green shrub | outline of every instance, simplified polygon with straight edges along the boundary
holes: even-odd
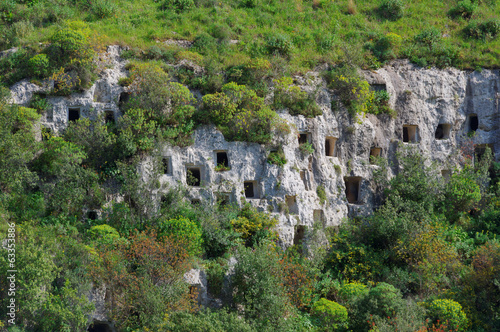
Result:
[[[202,54],[207,54],[211,51],[215,50],[217,45],[216,43],[216,39],[210,35],[206,33],[201,33],[196,36],[193,42],[192,49]]]
[[[373,94],[370,90],[368,82],[361,77],[356,68],[344,66],[338,67],[327,73],[327,80],[330,82],[329,87],[335,90],[336,94],[339,96],[340,100],[348,109],[352,117],[358,113],[368,112],[368,102],[370,98],[373,98]]]
[[[117,8],[116,4],[112,1],[106,0],[95,0],[91,2],[90,13],[90,18],[96,20],[109,18],[115,15]]]
[[[471,22],[465,27],[463,31],[466,37],[476,39],[480,39],[495,38],[500,32],[500,19],[492,19],[483,22],[475,21]]]
[[[151,117],[149,112],[138,109],[129,109],[125,115],[118,120],[117,126],[120,130],[120,133],[117,139],[117,148],[121,157],[129,157],[140,151],[148,152],[154,147],[155,138],[157,133],[155,122],[150,120]]]
[[[357,298],[365,295],[369,292],[367,286],[361,283],[357,282],[352,282],[350,283],[344,284],[340,290],[339,291],[339,296],[344,300],[342,301],[350,302],[354,301],[356,297]]]
[[[461,170],[455,170],[446,185],[446,202],[449,207],[449,218],[452,220],[456,220],[461,213],[470,211],[471,209],[475,208],[480,201],[482,196],[480,187],[476,181],[476,175],[472,167],[472,166],[467,165]]]
[[[39,54],[29,59],[28,64],[33,75],[37,77],[44,78],[48,74],[49,66],[49,60],[46,54]]]
[[[275,85],[273,103],[273,107],[277,109],[284,108],[288,108],[290,115],[303,115],[310,118],[323,114],[321,110],[314,99],[314,96],[310,96],[299,87],[293,84],[293,79],[290,77],[285,77],[273,81]]]
[[[431,53],[437,42],[441,41],[441,31],[434,27],[432,27],[424,30],[418,34],[414,37],[415,42],[416,42],[425,46],[428,47],[428,48]]]
[[[275,33],[267,37],[266,42],[266,46],[268,54],[278,54],[286,57],[290,56],[293,48],[292,42],[288,36],[284,34],[279,33]]]
[[[237,263],[234,268],[234,275],[232,279],[234,290],[234,304],[243,306],[245,319],[253,320],[254,325],[257,330],[282,331],[293,331],[293,329],[285,328],[291,322],[287,316],[294,312],[293,308],[286,294],[286,291],[280,276],[282,272],[280,262],[281,257],[272,244],[268,242],[264,242],[253,248],[240,247],[237,251],[236,256]],[[289,313],[285,316],[283,313]]]
[[[25,48],[21,48],[16,52],[5,56],[0,59],[0,77],[2,81],[5,85],[9,86],[17,82],[22,79],[34,75],[30,71],[29,60],[34,54]]]
[[[327,197],[326,193],[325,188],[323,185],[319,185],[316,190],[319,200],[320,200],[320,204],[322,205],[327,201]]]
[[[118,231],[114,228],[106,224],[101,224],[103,225],[92,226],[88,232],[89,236],[94,240],[103,240],[110,243],[120,238]]]
[[[250,332],[254,332],[255,330],[249,322],[236,313],[222,309],[211,311],[207,309],[196,313],[182,312],[173,312],[168,316],[167,331],[178,332],[204,332],[227,331]]]
[[[195,222],[188,219],[184,217],[177,217],[179,218],[164,220],[159,222],[158,226],[159,230],[158,235],[161,236],[173,237],[173,238],[186,244],[187,246],[186,250],[190,255],[195,256],[201,254],[202,250],[203,241],[202,236],[202,232],[200,226]]]
[[[304,156],[307,156],[313,153],[314,151],[314,149],[311,143],[307,142],[299,145],[299,149]]]
[[[458,2],[456,6],[451,9],[448,13],[449,16],[453,18],[461,17],[467,20],[469,20],[477,9],[478,5],[476,1],[467,0],[463,0]]]
[[[230,67],[227,71],[228,80],[233,81],[239,84],[246,85],[250,87],[256,91],[257,95],[261,97],[265,97],[267,93],[267,83],[266,78],[269,74],[271,67],[271,63],[267,60],[260,58],[255,58],[242,65]]]
[[[379,11],[382,15],[383,16],[391,20],[396,20],[402,18],[404,15],[404,4],[402,0],[382,0],[382,1],[379,7]]]
[[[194,1],[192,0],[166,0],[163,2],[162,9],[164,10],[168,9],[172,9],[179,13],[187,11],[194,7]]]
[[[396,58],[400,47],[402,43],[402,37],[394,33],[388,33],[382,37],[377,40],[374,44],[369,44],[368,48],[369,48],[372,53],[382,62]]]
[[[311,312],[312,315],[318,317],[322,322],[321,327],[328,327],[329,330],[332,329],[336,330],[340,328],[348,328],[348,314],[347,309],[343,306],[333,301],[328,300],[324,298],[322,298],[315,302],[312,307]]]
[[[268,156],[267,161],[269,164],[273,164],[281,167],[285,165],[287,163],[287,159],[286,158],[282,147],[280,146],[277,151],[271,151]]]
[[[441,323],[445,324],[450,328],[452,328],[456,331],[466,331],[468,324],[468,320],[465,313],[464,313],[460,304],[452,300],[444,299],[438,299],[433,301],[427,307],[428,311],[428,315],[432,320],[433,323],[435,323],[439,320]]]
[[[131,85],[133,81],[132,78],[133,77],[121,77],[120,79],[119,77],[118,84],[121,86],[126,87]]]
[[[194,128],[194,121],[192,118],[196,109],[190,104],[194,103],[194,98],[188,88],[176,82],[170,82],[170,77],[161,66],[161,63],[153,62],[146,63],[135,63],[130,70],[132,82],[130,88],[132,95],[130,99],[123,107],[127,115],[131,109],[135,109],[135,115],[140,115],[136,112],[142,112],[141,117],[147,122],[149,126],[155,127],[155,135],[175,145],[184,146],[191,144],[191,134]]]
[[[247,246],[252,246],[256,244],[261,243],[264,239],[273,240],[277,238],[277,233],[273,230],[277,223],[277,219],[264,212],[259,212],[247,202],[244,205],[239,213],[237,218],[231,220],[231,224],[236,232],[240,233],[242,238],[244,239]]]
[[[64,28],[55,32],[50,39],[51,44],[49,48],[49,53],[51,61],[55,62],[56,65],[63,66],[68,63],[73,59],[78,60],[90,61],[93,56],[93,50],[90,46],[85,36],[82,32],[69,28]]]
[[[257,96],[255,92],[243,85],[239,85],[232,82],[223,86],[222,92],[218,93],[205,95],[202,100],[202,108],[198,116],[202,122],[213,122],[224,135],[227,140],[235,140],[260,143],[263,144],[270,142],[272,135],[272,129],[276,126],[279,121],[276,114],[264,103],[264,99]]]
[[[47,100],[47,99],[38,94],[34,94],[30,102],[30,107],[37,110],[37,111],[41,114],[48,112],[53,106]]]

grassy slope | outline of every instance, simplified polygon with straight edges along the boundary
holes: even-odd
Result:
[[[301,72],[325,62],[334,63],[344,56],[341,45],[346,44],[364,56],[369,52],[362,48],[367,42],[376,40],[388,32],[396,33],[403,37],[403,45],[398,55],[407,54],[413,45],[412,38],[424,29],[433,26],[443,32],[445,43],[458,47],[461,56],[457,67],[471,69],[479,67],[500,67],[500,38],[479,41],[464,38],[461,31],[469,23],[462,19],[451,19],[447,14],[457,1],[417,0],[406,3],[404,17],[393,22],[381,17],[378,12],[379,1],[363,0],[356,1],[354,15],[348,12],[348,0],[337,0],[333,1],[319,0],[306,1],[298,0],[256,0],[255,8],[242,8],[240,0],[197,0],[192,8],[179,13],[171,9],[161,10],[161,4],[150,0],[113,0],[115,10],[111,17],[90,21],[90,26],[105,35],[107,42],[125,44],[143,49],[170,38],[192,40],[203,31],[220,39],[239,39],[240,44],[209,54],[225,65],[240,64],[250,57],[266,57],[265,41],[268,36],[279,33],[288,36],[293,44],[291,55],[281,62],[289,64],[288,72]],[[482,20],[500,16],[500,2],[487,4],[483,1],[471,20]],[[55,28],[54,24],[38,28],[20,41],[31,43],[45,39]],[[71,19],[87,19],[87,9],[69,11],[64,17]],[[319,45],[331,40],[331,48],[320,50]]]

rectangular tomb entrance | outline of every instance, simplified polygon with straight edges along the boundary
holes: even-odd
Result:
[[[162,160],[163,173],[166,175],[172,175],[172,170],[171,157],[164,157]]]
[[[80,117],[80,109],[78,108],[69,108],[68,111],[68,121],[77,121]]]
[[[451,130],[451,124],[438,124],[438,125],[435,132],[435,139],[449,139]]]
[[[403,142],[410,143],[417,143],[418,141],[418,126],[414,125],[404,125],[403,128]]]
[[[285,196],[285,199],[289,213],[292,214],[298,214],[298,207],[296,199],[296,196]]]
[[[476,114],[470,114],[468,117],[468,132],[471,133],[475,132],[478,128],[479,124],[478,117]]]
[[[372,147],[370,150],[370,158],[369,158],[371,163],[374,163],[375,158],[377,158],[381,156],[381,151],[383,150],[379,147]]]
[[[216,168],[220,170],[229,170],[229,161],[227,151],[215,151],[216,155]]]
[[[359,199],[360,185],[362,178],[360,177],[345,177],[346,195],[348,202],[352,204],[359,204]]]
[[[298,140],[299,145],[306,144],[304,143],[309,143],[310,139],[310,134],[306,132],[301,132],[303,133],[299,133]]]
[[[331,137],[326,137],[325,140],[325,155],[330,157],[334,157],[335,155],[335,149],[337,138]]]
[[[201,185],[201,169],[202,168],[198,167],[189,166],[186,170],[186,182],[188,186],[193,186],[197,187]]]
[[[257,187],[257,182],[255,181],[244,181],[244,185],[245,197],[248,198],[259,198]]]

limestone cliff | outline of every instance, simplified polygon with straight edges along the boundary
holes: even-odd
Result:
[[[485,70],[481,72],[467,72],[454,69],[441,70],[420,68],[403,61],[396,61],[374,72],[364,72],[365,76],[374,89],[386,89],[390,95],[390,106],[397,111],[397,117],[368,115],[358,120],[353,119],[343,107],[331,107],[338,104],[318,72],[307,73],[306,77],[295,77],[296,82],[306,91],[318,89],[317,100],[324,114],[311,120],[300,116],[290,116],[285,109],[278,114],[292,126],[292,132],[272,146],[241,142],[228,142],[214,126],[200,127],[194,134],[194,144],[184,148],[164,146],[160,152],[164,159],[166,169],[160,180],[162,187],[152,194],[159,202],[163,193],[180,184],[189,187],[189,199],[213,202],[221,198],[240,205],[243,197],[259,209],[273,213],[279,220],[279,232],[284,245],[290,245],[305,228],[297,225],[310,227],[315,223],[325,226],[339,225],[349,214],[369,214],[376,201],[372,180],[373,172],[378,166],[370,164],[369,154],[379,155],[393,161],[399,144],[412,144],[419,147],[423,153],[439,163],[444,175],[456,165],[456,149],[470,130],[475,131],[474,144],[489,144],[497,158],[500,152],[499,128],[498,124],[500,76],[498,70]],[[109,67],[89,90],[66,97],[49,97],[48,101],[55,107],[42,120],[42,125],[55,132],[63,130],[70,120],[81,116],[95,118],[102,112],[109,118],[121,117],[119,105],[128,96],[123,87],[118,85],[118,78],[126,76],[125,61],[120,58],[120,47],[110,46],[106,55]],[[34,93],[45,88],[24,80],[11,87],[13,102],[26,105]],[[288,162],[284,167],[268,164],[267,155],[280,142]],[[298,146],[304,142],[310,142],[314,148],[313,154],[303,155]],[[187,186],[186,178],[188,170],[196,177],[196,186]],[[318,195],[318,187],[325,190],[326,200],[322,202]],[[218,163],[226,163],[229,170],[215,171]]]

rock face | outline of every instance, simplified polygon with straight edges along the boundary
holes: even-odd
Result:
[[[470,130],[475,130],[474,144],[490,144],[497,159],[500,153],[499,126],[500,75],[497,69],[471,73],[453,69],[440,70],[419,68],[404,61],[396,61],[376,72],[365,72],[365,76],[374,89],[386,89],[390,96],[390,106],[397,111],[397,117],[368,115],[358,120],[352,118],[343,107],[333,110],[331,106],[335,98],[318,73],[310,73],[304,77],[295,77],[296,82],[306,91],[318,90],[317,101],[324,114],[313,119],[290,115],[284,109],[278,114],[291,125],[292,131],[288,136],[279,138],[288,162],[282,167],[267,163],[267,156],[273,148],[253,143],[228,142],[214,126],[204,126],[194,133],[194,144],[184,148],[165,146],[160,151],[166,165],[165,172],[161,177],[161,189],[153,193],[158,201],[169,188],[181,185],[188,187],[189,199],[213,203],[219,200],[241,204],[243,198],[258,209],[273,213],[279,220],[279,234],[284,245],[290,245],[302,238],[309,227],[338,226],[347,215],[369,214],[376,203],[372,178],[377,166],[370,164],[370,154],[379,155],[393,161],[399,144],[409,144],[417,147],[426,155],[438,163],[443,171],[452,170],[456,164],[456,151]],[[71,118],[76,116],[96,118],[100,113],[109,112],[116,118],[121,115],[118,104],[126,95],[124,89],[117,84],[119,77],[126,77],[125,62],[119,58],[120,47],[110,46],[107,55],[111,68],[104,70],[99,80],[87,91],[67,97],[49,97],[48,101],[54,106],[52,114],[46,114],[41,124],[57,133],[63,130]],[[44,88],[22,80],[11,88],[14,102],[27,105],[34,92]],[[304,154],[298,146],[308,141],[314,149],[313,154]],[[227,170],[217,172],[216,165],[225,163]],[[188,172],[195,178],[189,186],[187,179]]]

